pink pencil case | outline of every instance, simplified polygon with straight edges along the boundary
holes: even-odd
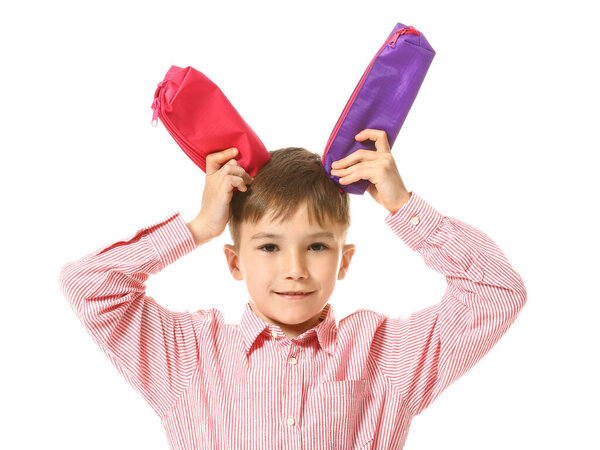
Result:
[[[233,147],[238,149],[237,161],[253,178],[259,169],[270,160],[270,155],[261,140],[240,115],[217,85],[205,75],[190,66],[183,68],[172,65],[156,89],[152,105],[153,113],[152,125],[156,126],[158,117],[181,148],[194,163],[206,173],[206,156],[210,153]]]

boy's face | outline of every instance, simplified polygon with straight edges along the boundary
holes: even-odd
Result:
[[[344,278],[355,249],[354,244],[344,244],[343,226],[338,224],[329,224],[323,229],[316,222],[311,225],[308,220],[306,203],[300,205],[292,219],[284,222],[272,222],[268,214],[257,224],[243,223],[240,230],[240,250],[226,243],[224,250],[231,273],[236,280],[245,280],[250,297],[250,304],[253,311],[267,323],[278,325],[290,340],[317,325],[320,312],[327,303],[334,289],[335,282]],[[276,292],[311,291],[309,295],[296,299],[287,299]],[[332,236],[311,236],[313,233],[332,233]],[[275,235],[270,237],[263,234]]]

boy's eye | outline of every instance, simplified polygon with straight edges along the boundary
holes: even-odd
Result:
[[[264,249],[268,247],[269,248],[274,247],[274,244],[268,244],[264,245],[258,248],[260,249]],[[269,253],[271,253],[271,251],[266,251]]]
[[[309,248],[312,248],[316,246],[320,247],[319,250],[321,249],[324,250],[328,248],[327,245],[326,245],[322,243],[314,243],[310,245]],[[260,249],[264,249],[269,248],[276,247],[276,245],[274,244],[266,244],[258,248]],[[268,250],[264,250],[268,253],[272,253],[272,251]]]

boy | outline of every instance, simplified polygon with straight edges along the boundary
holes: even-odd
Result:
[[[254,181],[236,161],[234,148],[212,153],[208,157],[201,211],[189,224],[178,214],[64,266],[59,283],[80,319],[121,374],[138,390],[160,417],[172,449],[327,449],[400,449],[404,445],[412,418],[425,409],[442,391],[479,361],[511,326],[526,300],[525,286],[498,247],[487,235],[459,220],[441,214],[412,191],[408,193],[395,165],[385,131],[367,129],[357,135],[356,140],[374,139],[377,151],[359,150],[335,163],[331,174],[341,177],[340,184],[368,178],[370,195],[389,212],[385,220],[395,234],[424,258],[426,265],[446,276],[448,287],[440,302],[402,318],[391,318],[363,308],[336,323],[329,300],[336,281],[345,278],[355,247],[344,243],[350,221],[348,193],[341,191],[324,170],[320,156],[298,147],[271,151],[271,160],[258,171]],[[215,308],[193,312],[171,312],[145,293],[145,279],[223,232],[228,222],[234,245],[225,245],[226,262],[235,280],[245,280],[250,297],[239,325],[224,324],[222,314]]]

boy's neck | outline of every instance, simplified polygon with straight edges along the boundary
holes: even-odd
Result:
[[[320,318],[321,311],[318,312],[316,316],[303,323],[292,326],[275,321],[268,318],[255,308],[253,304],[250,301],[250,308],[255,314],[266,322],[270,324],[279,326],[286,337],[290,340],[295,339],[306,331],[312,328],[320,323],[319,316]]]

